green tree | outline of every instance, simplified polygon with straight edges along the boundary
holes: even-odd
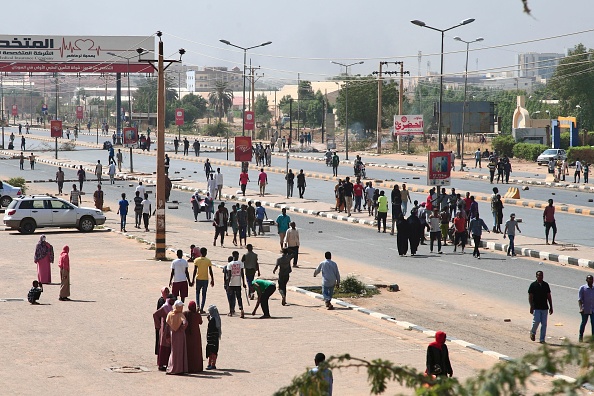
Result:
[[[219,118],[219,123],[222,119],[222,118],[228,111],[232,107],[233,99],[233,92],[229,87],[227,82],[221,81],[216,81],[215,86],[209,95],[209,103]]]
[[[272,117],[272,116],[269,110],[269,105],[267,97],[263,94],[258,94],[255,99],[254,108],[256,120],[259,122],[265,123],[269,121]]]
[[[346,118],[345,109],[348,93],[348,113],[349,127],[356,123],[360,124],[365,132],[375,131],[377,127],[377,79],[371,76],[365,77],[348,77],[340,90],[336,101],[337,115],[341,125],[345,125]],[[391,106],[398,106],[398,84],[393,80],[383,81],[382,94],[382,109],[386,109]],[[385,119],[382,116],[382,128],[391,126],[392,122],[383,123]]]
[[[157,111],[158,81],[156,78],[144,78],[138,83],[136,92],[132,95],[134,99],[133,111],[136,113],[154,113]],[[171,79],[165,78],[166,113],[165,122],[168,125],[175,120],[175,115],[174,110],[177,100],[177,90],[173,87],[173,83]]]
[[[568,52],[568,56],[560,60],[559,64],[548,86],[548,88],[555,96],[559,101],[559,111],[561,115],[578,117],[578,121],[581,126],[590,130],[594,127],[594,90],[591,89],[594,84],[594,50],[588,49],[581,43]]]
[[[185,111],[185,117],[186,123],[194,123],[197,119],[204,118],[207,112],[207,106],[208,102],[202,97],[198,95],[194,95],[191,93],[183,97],[181,101],[181,106]]]

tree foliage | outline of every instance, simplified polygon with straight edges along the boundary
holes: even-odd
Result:
[[[233,91],[229,87],[228,83],[224,81],[216,81],[213,89],[209,95],[209,103],[219,118],[219,122],[232,106],[233,102]]]
[[[594,126],[594,90],[591,89],[594,85],[594,49],[587,49],[581,42],[568,52],[568,56],[560,60],[559,64],[548,86],[548,88],[555,96],[559,101],[559,110],[563,116],[577,116],[580,125],[591,131]]]
[[[576,395],[581,387],[594,381],[594,342],[577,345],[567,342],[559,346],[541,345],[537,352],[527,354],[520,359],[500,362],[488,369],[481,370],[474,376],[463,382],[455,378],[426,376],[422,371],[406,366],[400,366],[383,359],[367,360],[354,357],[347,354],[330,358],[321,364],[317,374],[306,372],[294,378],[291,384],[277,391],[274,396],[290,396],[302,394],[313,396],[327,395],[322,375],[323,368],[336,369],[354,368],[366,371],[371,394],[376,395],[384,393],[392,381],[410,389],[414,389],[417,395],[437,396],[512,395],[526,394],[533,378],[541,375],[548,376],[552,373],[562,372],[568,367],[578,368],[579,373],[574,382],[551,378],[548,390],[537,395]]]
[[[314,94],[311,90],[311,83],[307,81],[300,81],[300,95],[299,106],[297,100],[288,95],[283,96],[280,100],[279,104],[282,114],[290,115],[296,127],[298,120],[301,126],[307,126],[313,128],[320,128],[324,117],[324,107],[328,113],[332,111],[332,107],[327,102],[325,97],[319,89]],[[290,101],[293,100],[292,107],[292,115]]]
[[[269,121],[272,117],[272,116],[269,110],[269,105],[267,97],[263,94],[257,94],[254,104],[254,109],[255,113],[256,121],[265,123]]]
[[[138,84],[138,88],[133,94],[134,101],[133,112],[136,113],[154,113],[157,111],[158,79],[156,78],[142,78]],[[166,109],[165,120],[166,126],[175,120],[175,109],[178,97],[177,91],[173,86],[172,79],[165,77],[165,103]]]

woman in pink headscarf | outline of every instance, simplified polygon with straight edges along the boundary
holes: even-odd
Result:
[[[188,372],[188,365],[186,341],[186,335],[185,331],[188,324],[187,320],[183,312],[184,303],[179,300],[174,303],[174,310],[170,312],[167,316],[166,322],[171,332],[171,351],[166,372],[166,374],[182,374]]]
[[[169,288],[166,286],[161,289],[161,296],[158,300],[157,305],[157,310],[158,310],[164,305],[167,303],[168,296],[170,292]],[[156,331],[155,350],[155,355],[159,355],[160,337],[160,328],[156,328],[155,331]],[[164,314],[166,318],[166,315],[168,312]]]
[[[190,373],[198,373],[203,371],[203,358],[201,346],[201,337],[200,326],[203,322],[201,315],[197,311],[197,306],[195,301],[190,301],[188,305],[188,311],[184,311],[184,315],[188,323],[186,330],[186,345],[187,349],[188,371]]]
[[[69,246],[63,246],[63,251],[61,252],[58,265],[60,269],[60,288],[59,301],[69,301],[70,292],[69,275],[70,268],[69,263]]]
[[[50,264],[54,262],[54,255],[53,246],[46,241],[46,235],[41,235],[40,239],[36,246],[35,250],[34,261],[37,264],[38,280],[41,284],[47,284],[51,283],[51,268]]]
[[[429,344],[427,349],[426,366],[426,374],[438,376],[453,376],[453,370],[450,362],[448,349],[445,344],[446,340],[446,333],[438,330],[435,335],[435,341]]]

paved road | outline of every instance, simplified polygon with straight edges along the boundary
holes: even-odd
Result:
[[[478,316],[483,320],[489,320],[489,326],[505,327],[500,321],[501,315],[508,315],[507,310],[495,309],[490,304],[509,308],[509,316],[525,311],[525,315],[529,317],[526,292],[536,270],[541,269],[545,271],[545,278],[552,286],[556,312],[551,321],[549,333],[555,337],[565,336],[575,339],[579,322],[576,305],[577,288],[584,283],[585,273],[582,269],[549,264],[539,265],[534,260],[508,259],[499,254],[484,251],[482,260],[476,260],[469,254],[464,255],[451,253],[451,247],[447,248],[444,255],[429,255],[427,247],[421,247],[419,256],[401,258],[396,254],[395,239],[385,234],[379,234],[370,227],[357,226],[310,216],[291,213],[291,217],[300,227],[302,245],[321,252],[331,250],[339,263],[342,258],[359,259],[366,264],[381,269],[385,281],[397,282],[403,275],[417,277],[419,287],[423,287],[423,281],[437,282],[442,290],[451,290],[451,300],[443,301],[453,310],[465,309],[456,303],[461,293],[481,297],[481,301],[489,301],[485,306],[478,306],[463,316]],[[424,317],[422,312],[406,312],[403,307],[385,307],[386,312],[398,318],[434,328],[439,327],[456,329],[456,336],[513,356],[523,355],[528,332],[525,328],[507,330],[511,338],[499,339],[490,336],[491,332],[483,328],[484,323],[478,323],[474,326],[461,326],[457,316]],[[210,227],[208,223],[193,223],[189,203],[189,193],[173,190],[171,199],[180,201],[179,210],[168,210],[167,215],[186,220],[189,230],[198,227]],[[107,197],[118,197],[124,191],[132,195],[133,189],[128,186],[130,182],[119,182],[114,186],[107,184],[103,185]],[[55,173],[55,167],[38,163],[35,171],[23,172],[36,178],[50,179]],[[9,177],[23,174],[16,162],[7,162],[2,165],[2,176]],[[303,266],[310,267],[320,259],[306,255],[301,258]],[[267,208],[269,218],[275,218],[280,212]],[[74,178],[74,170],[66,169],[66,178]],[[175,244],[175,233],[168,235],[168,243]],[[85,196],[83,205],[91,205],[89,196]],[[89,191],[94,183],[89,182],[84,190]],[[553,323],[564,323],[563,327],[553,327]],[[48,190],[54,190],[55,185],[48,184]],[[208,247],[211,241],[203,242]]]
[[[586,216],[557,212],[556,217],[559,228],[558,242],[573,243],[594,247],[594,242],[584,230],[588,229],[592,220]],[[524,221],[520,226],[524,235],[539,238],[544,238],[544,229],[542,223],[542,209],[533,209],[509,205],[504,208],[504,215],[506,220],[511,212]],[[318,179],[310,178],[307,181],[306,199],[328,203],[327,210],[333,208],[334,195],[333,194],[335,182]],[[203,164],[190,161],[172,160],[170,167],[170,177],[183,179],[204,181]],[[60,152],[58,157],[77,161],[94,162],[99,158],[103,164],[107,164],[108,153],[104,150],[80,147],[76,150]],[[156,157],[134,153],[134,170],[151,174],[156,167]],[[286,196],[286,186],[283,174],[268,173],[269,183],[267,187],[267,193]],[[238,179],[239,169],[235,167],[221,167],[225,181],[225,185],[230,186],[236,185],[239,191]],[[480,201],[479,205],[482,216],[490,227],[492,226],[492,218],[488,202]],[[258,188],[256,183],[257,171],[250,170],[251,182],[247,185],[253,197]],[[423,194],[412,193],[412,199],[421,202],[427,197]],[[293,166],[298,160],[290,159],[290,167],[297,169]],[[566,191],[543,189],[549,192],[561,193]],[[128,153],[124,154],[124,164],[128,163]],[[313,164],[309,161],[299,161],[305,165]],[[391,171],[391,177],[397,176],[398,172]],[[481,186],[481,182],[473,181],[477,186]],[[321,171],[327,171],[323,163]],[[298,196],[296,187],[293,196]],[[92,175],[87,175],[90,181]],[[201,185],[206,189],[206,183]],[[50,177],[54,177],[55,171]]]

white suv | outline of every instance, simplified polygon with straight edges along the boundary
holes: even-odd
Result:
[[[71,228],[77,228],[83,232],[88,232],[93,231],[95,225],[101,225],[105,223],[106,219],[105,215],[100,210],[93,208],[78,207],[62,199],[47,195],[35,195],[33,196],[25,196],[13,200],[6,210],[3,221],[6,226],[12,229],[16,229],[20,232],[26,234],[30,234],[34,232],[36,228],[50,227]]]
[[[22,192],[20,188],[11,185],[5,182],[0,181],[0,207],[7,207],[13,199],[17,198],[22,196]]]

